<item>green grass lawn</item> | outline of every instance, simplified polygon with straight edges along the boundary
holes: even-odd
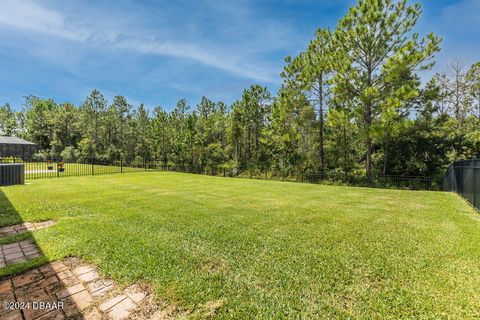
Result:
[[[102,274],[122,283],[147,282],[153,285],[159,299],[193,310],[209,301],[222,299],[226,302],[217,312],[217,318],[253,319],[305,318],[420,319],[456,318],[463,319],[480,317],[480,217],[462,199],[454,194],[330,186],[225,178],[165,172],[130,173],[130,174],[35,180],[28,185],[1,188],[0,225],[6,225],[25,220],[55,219],[59,222],[52,227],[34,232],[33,236],[48,259],[53,260],[69,256],[79,256],[98,266]],[[4,269],[0,274],[20,271],[17,267]],[[33,263],[41,263],[44,259],[37,259]],[[12,241],[19,236],[5,240]]]

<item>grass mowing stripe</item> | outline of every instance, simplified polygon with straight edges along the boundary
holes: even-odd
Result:
[[[222,178],[166,172],[130,173],[130,174],[33,181],[30,185],[2,188],[1,209],[2,225],[34,220],[53,219],[59,221],[56,225],[31,233],[49,260],[72,255],[80,256],[97,265],[102,273],[121,283],[144,281],[153,283],[160,298],[192,308],[213,300],[224,299],[226,303],[217,314],[218,318],[388,318],[472,318],[480,316],[480,263],[480,227],[477,214],[456,195],[438,192],[389,190]]]

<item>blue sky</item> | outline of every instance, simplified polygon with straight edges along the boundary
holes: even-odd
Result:
[[[240,96],[243,89],[254,83],[266,86],[274,93],[279,88],[284,56],[294,55],[303,50],[316,29],[320,27],[335,27],[336,23],[356,1],[352,0],[224,0],[171,1],[134,0],[98,1],[0,0],[0,104],[8,102],[18,109],[22,106],[25,94],[80,104],[93,88],[98,88],[110,101],[116,94],[122,94],[134,105],[144,102],[149,108],[159,105],[170,110],[180,98],[186,98],[191,106],[196,105],[202,95],[230,103]],[[433,31],[444,39],[434,72],[442,70],[451,59],[463,59],[467,65],[480,60],[480,0],[422,0],[424,14],[416,30],[422,34]]]

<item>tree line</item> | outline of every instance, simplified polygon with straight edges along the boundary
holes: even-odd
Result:
[[[335,29],[319,29],[303,52],[294,57],[287,57],[282,75],[283,84],[275,96],[265,87],[254,85],[244,90],[242,96],[230,105],[204,97],[193,108],[182,98],[170,112],[159,106],[150,111],[141,104],[135,108],[120,94],[109,103],[98,90],[93,90],[80,106],[27,95],[23,111],[15,111],[8,103],[0,107],[0,130],[2,134],[19,136],[39,144],[41,151],[35,156],[42,159],[59,157],[74,161],[93,157],[107,161],[122,159],[127,162],[145,159],[196,170],[222,167],[229,170],[254,172],[275,171],[287,175],[302,172],[318,172],[344,178],[359,177],[370,181],[376,175],[392,175],[439,176],[452,161],[480,155],[480,62],[467,67],[460,60],[452,61],[445,71],[434,75],[429,81],[421,81],[422,71],[432,69],[435,55],[440,49],[441,38],[432,33],[421,38],[413,29],[422,13],[420,4],[409,5],[405,0],[359,0],[339,22]]]

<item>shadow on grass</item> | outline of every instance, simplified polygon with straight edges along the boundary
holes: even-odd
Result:
[[[65,271],[56,264],[49,262],[35,238],[29,223],[24,221],[4,192],[0,187],[0,300],[3,304],[3,308],[0,308],[0,319],[35,319],[39,317],[52,318],[63,318],[67,316],[78,315],[82,309],[77,303],[65,294],[77,279],[70,271]],[[29,303],[27,308],[21,307],[21,303]],[[41,308],[40,303],[45,303]]]
[[[5,194],[0,188],[0,276],[15,273],[23,269],[36,261],[42,260],[43,253],[37,244],[29,226],[24,221],[13,205]]]

